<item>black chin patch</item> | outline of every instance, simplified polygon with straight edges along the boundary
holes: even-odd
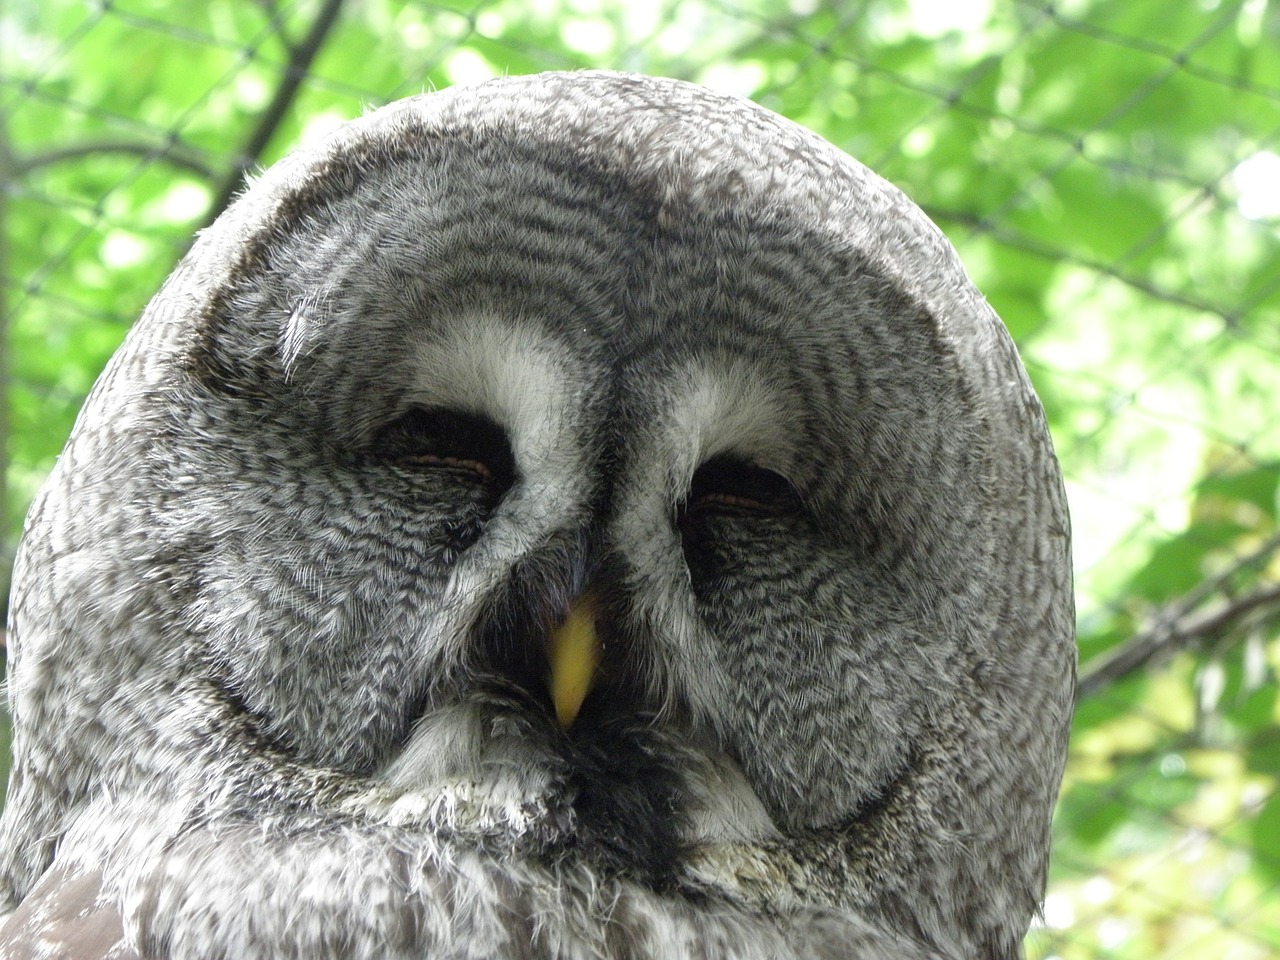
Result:
[[[576,795],[574,806],[578,821],[574,854],[659,891],[670,888],[675,882],[681,849],[680,837],[685,823],[685,791],[677,759],[663,735],[645,718],[637,716],[586,727],[576,739],[569,778]]]

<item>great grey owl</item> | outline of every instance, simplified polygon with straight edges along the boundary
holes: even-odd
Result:
[[[1061,774],[1075,671],[1067,515],[1045,421],[1007,334],[935,227],[900,193],[822,140],[754,105],[685,83],[605,72],[512,77],[406,100],[373,112],[269,169],[203,234],[151,304],[97,385],[29,521],[14,581],[10,686],[16,757],[0,834],[4,957],[317,958],[708,958],[1015,958],[1044,888],[1050,814]]]

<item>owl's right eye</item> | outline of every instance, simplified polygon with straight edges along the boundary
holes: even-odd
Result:
[[[515,480],[514,458],[504,430],[488,418],[476,414],[450,410],[413,408],[381,429],[371,446],[371,452],[377,460],[406,470],[448,474],[463,480],[471,480],[498,494],[507,490]]]

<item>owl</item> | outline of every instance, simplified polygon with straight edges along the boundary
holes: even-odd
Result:
[[[1015,959],[1044,889],[1050,817],[1062,770],[1075,679],[1069,536],[1061,479],[1041,411],[1009,337],[938,231],[904,195],[816,136],[748,102],[675,81],[597,71],[510,77],[400,101],[362,117],[265,171],[193,245],[103,373],[28,520],[15,575],[9,658],[15,760],[0,828],[1,956],[229,960],[953,958]]]

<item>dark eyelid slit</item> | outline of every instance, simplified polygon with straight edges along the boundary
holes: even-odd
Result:
[[[726,493],[709,493],[690,503],[692,509],[707,509],[730,514],[780,515],[785,512],[784,508],[776,502]]]
[[[437,467],[463,473],[473,474],[486,481],[493,480],[494,473],[485,462],[476,459],[424,453],[409,454],[396,458],[394,462],[402,466],[414,466]]]
[[[695,471],[682,512],[703,512],[741,516],[776,516],[796,512],[800,507],[800,499],[796,490],[788,480],[776,472],[731,455],[712,458]]]
[[[435,408],[412,408],[386,425],[377,434],[365,454],[371,459],[411,470],[445,471],[470,478],[501,491],[513,485],[516,475],[514,457],[505,431],[489,418],[472,412]]]

